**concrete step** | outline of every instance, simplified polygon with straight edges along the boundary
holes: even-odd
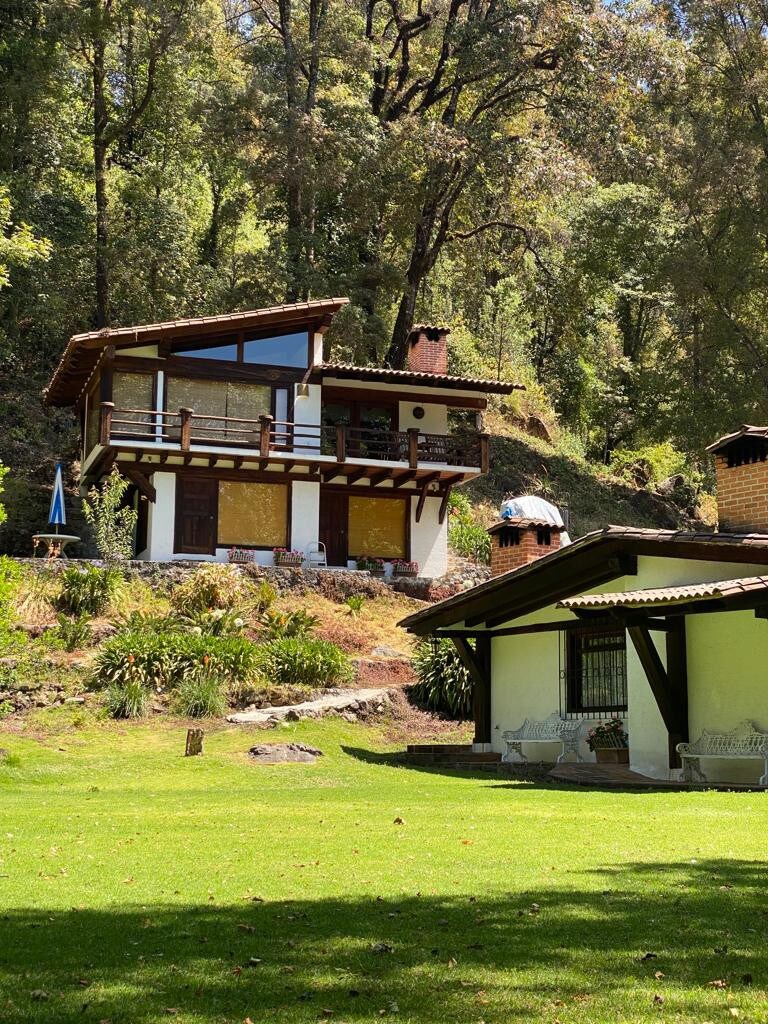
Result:
[[[423,765],[431,765],[447,767],[461,766],[494,765],[501,763],[501,754],[494,752],[475,752],[470,749],[449,752],[408,751],[406,755],[407,763]]]
[[[407,744],[407,753],[446,753],[469,752],[473,749],[471,744]]]

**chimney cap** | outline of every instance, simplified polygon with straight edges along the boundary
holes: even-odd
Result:
[[[762,440],[768,442],[768,427],[743,424],[738,430],[719,438],[710,445],[704,450],[714,455],[726,448],[732,443],[746,437],[751,439]]]
[[[446,336],[451,333],[451,328],[447,326],[428,324],[414,324],[411,328],[408,335],[410,343],[414,344],[422,333],[432,340],[436,340],[440,336]]]

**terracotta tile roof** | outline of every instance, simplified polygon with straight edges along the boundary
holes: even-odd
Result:
[[[708,599],[729,598],[744,594],[768,590],[768,576],[757,576],[695,584],[621,592],[587,595],[566,599],[558,602],[557,607],[572,609],[607,608],[634,608],[657,605],[667,605]]]
[[[495,533],[502,529],[506,526],[518,528],[539,527],[545,527],[557,532],[565,531],[565,526],[560,526],[548,520],[542,519],[518,517],[513,517],[505,519],[501,519],[492,524],[486,532]]]
[[[609,525],[575,540],[572,544],[553,551],[526,565],[510,570],[459,594],[445,599],[404,618],[399,624],[404,627],[422,633],[470,618],[490,605],[501,607],[507,597],[523,589],[539,589],[541,576],[550,575],[553,579],[552,587],[567,572],[574,576],[573,595],[578,592],[579,570],[573,567],[588,559],[605,562],[614,552],[672,557],[708,559],[768,565],[768,534],[736,534],[702,531],[666,530]],[[549,603],[544,592],[539,607]],[[624,574],[617,570],[615,576]]]
[[[711,453],[715,453],[726,447],[733,442],[745,437],[761,440],[768,440],[768,427],[763,427],[745,424],[736,431],[721,437],[705,448],[705,450]]]
[[[66,404],[76,396],[96,365],[104,348],[111,344],[121,347],[151,343],[166,335],[181,333],[194,337],[197,332],[203,335],[209,330],[218,333],[223,330],[249,327],[264,328],[273,325],[289,328],[295,324],[308,323],[334,314],[350,301],[345,296],[288,304],[241,312],[181,319],[127,327],[109,328],[77,334],[70,339],[48,386],[45,391],[46,404]]]
[[[337,377],[407,384],[425,384],[438,387],[479,391],[502,394],[509,394],[515,390],[525,390],[525,386],[515,382],[503,382],[478,378],[466,378],[444,374],[437,374],[424,371],[400,370],[387,368],[365,367],[342,363],[322,363],[312,369],[312,378]]]

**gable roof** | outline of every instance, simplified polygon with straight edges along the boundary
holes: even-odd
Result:
[[[696,584],[659,588],[651,588],[634,591],[584,595],[559,601],[557,607],[574,610],[584,609],[637,608],[668,605],[706,600],[714,598],[727,599],[753,593],[762,593],[768,591],[768,576],[756,576]]]
[[[502,394],[509,394],[516,390],[525,390],[525,386],[519,383],[498,381],[480,378],[466,378],[445,374],[438,374],[425,371],[402,370],[376,367],[364,367],[342,363],[323,363],[314,367],[311,372],[310,380],[321,380],[327,377],[341,379],[367,380],[385,383],[423,385],[423,384],[450,389]]]
[[[45,393],[45,403],[51,405],[66,405],[71,403],[77,396],[101,357],[103,351],[108,345],[121,348],[151,344],[161,340],[178,337],[190,338],[222,334],[228,331],[246,329],[287,328],[304,327],[315,330],[327,325],[331,317],[350,301],[347,297],[334,298],[287,304],[249,311],[211,316],[188,318],[134,326],[102,329],[74,335],[67,345]]]
[[[491,627],[581,593],[585,590],[636,572],[636,558],[642,555],[649,556],[768,565],[768,534],[734,534],[609,526],[589,534],[526,565],[516,568],[404,618],[399,625],[421,636],[462,621],[469,626],[485,625]]]
[[[705,451],[715,454],[728,447],[730,444],[743,438],[747,438],[768,441],[768,427],[763,427],[745,424],[736,431],[721,437],[705,448]]]

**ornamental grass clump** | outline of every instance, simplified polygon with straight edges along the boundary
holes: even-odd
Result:
[[[111,683],[107,688],[104,698],[104,704],[109,715],[116,719],[129,719],[143,717],[147,709],[149,701],[149,691],[141,671],[136,665],[133,655],[129,655],[126,660],[126,670],[122,678]]]
[[[78,616],[85,614],[95,616],[102,614],[107,608],[123,582],[123,577],[119,570],[108,568],[102,568],[89,564],[82,567],[76,566],[65,569],[60,575],[61,588],[55,602],[57,610],[67,615]]]
[[[210,657],[206,655],[202,661],[186,672],[173,694],[172,707],[179,715],[195,718],[222,716],[227,707],[226,690],[226,680],[211,661]]]
[[[412,662],[418,681],[409,691],[413,702],[430,710],[444,713],[455,719],[465,719],[472,716],[472,686],[469,674],[460,659],[452,642],[447,639],[421,641],[416,647]]]
[[[259,596],[254,594],[253,589],[241,575],[235,566],[221,563],[206,563],[197,568],[188,578],[174,587],[170,594],[170,602],[174,611],[183,616],[191,616],[218,609],[229,611],[245,607]]]
[[[287,636],[269,641],[261,647],[260,666],[263,674],[270,683],[293,684],[322,687],[327,687],[350,681],[353,674],[351,662],[345,653],[336,645],[330,642],[309,636]]]

